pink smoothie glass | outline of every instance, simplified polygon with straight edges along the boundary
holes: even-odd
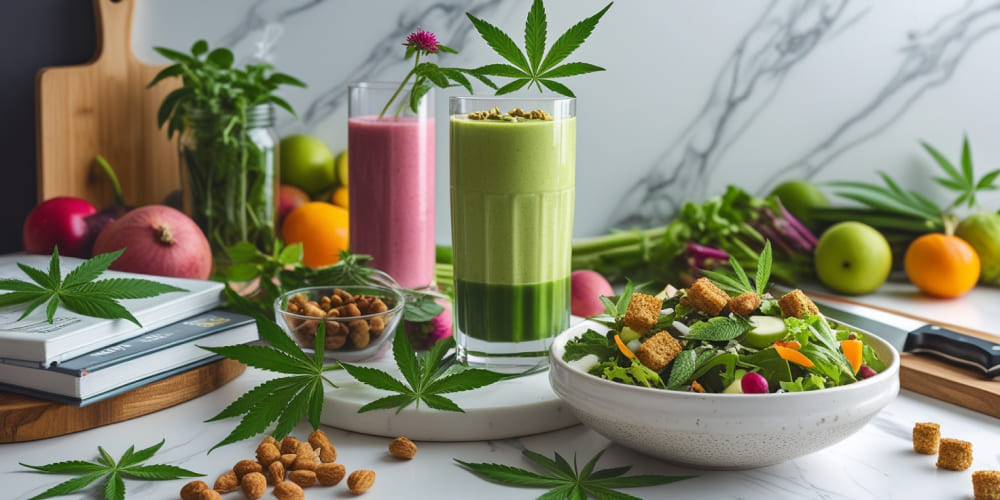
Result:
[[[349,113],[348,128],[350,223],[349,232],[351,253],[372,255],[372,266],[387,273],[401,285],[408,288],[421,288],[430,285],[434,279],[435,247],[435,125],[433,112],[433,89],[422,97],[414,114],[409,104],[409,88],[405,89],[390,103],[399,83],[365,83],[349,85]]]

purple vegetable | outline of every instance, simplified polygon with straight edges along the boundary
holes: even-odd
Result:
[[[752,372],[744,375],[741,380],[741,387],[744,394],[765,394],[769,392],[768,388],[768,384],[765,378],[757,372]]]
[[[429,321],[417,323],[403,320],[406,333],[415,349],[422,350],[428,349],[440,340],[450,337],[453,333],[452,310],[450,303],[439,301],[439,303],[444,309],[439,315]]]

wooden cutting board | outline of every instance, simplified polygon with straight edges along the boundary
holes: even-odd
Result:
[[[0,443],[28,441],[63,435],[130,419],[154,412],[189,400],[217,389],[243,373],[246,366],[231,359],[224,359],[173,376],[81,408],[12,393],[0,392]]]
[[[165,132],[157,128],[156,114],[160,103],[166,95],[181,84],[177,78],[168,79],[147,90],[146,86],[164,66],[142,64],[131,51],[131,32],[133,12],[137,0],[94,0],[97,48],[93,60],[81,65],[44,68],[36,76],[37,179],[39,201],[60,195],[82,197],[102,209],[113,201],[112,191],[106,179],[92,167],[95,156],[101,155],[109,161],[119,177],[127,205],[161,203],[168,194],[180,186],[176,140],[168,140]]]

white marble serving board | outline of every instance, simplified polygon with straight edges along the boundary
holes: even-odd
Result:
[[[404,436],[418,441],[471,441],[513,438],[556,430],[574,425],[579,422],[567,406],[556,396],[550,387],[547,370],[530,375],[502,381],[479,389],[443,395],[464,409],[464,413],[434,410],[421,403],[419,407],[411,405],[397,413],[394,408],[357,413],[362,406],[391,393],[362,384],[345,372],[339,371],[328,376],[339,388],[327,390],[322,415],[322,424],[349,431],[388,437]],[[384,370],[403,380],[390,353],[381,359],[364,365]]]

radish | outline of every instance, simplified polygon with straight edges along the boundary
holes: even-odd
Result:
[[[571,273],[571,311],[574,316],[588,317],[604,313],[604,306],[600,299],[601,296],[612,297],[614,293],[610,283],[598,272],[591,270],[578,270]]]

